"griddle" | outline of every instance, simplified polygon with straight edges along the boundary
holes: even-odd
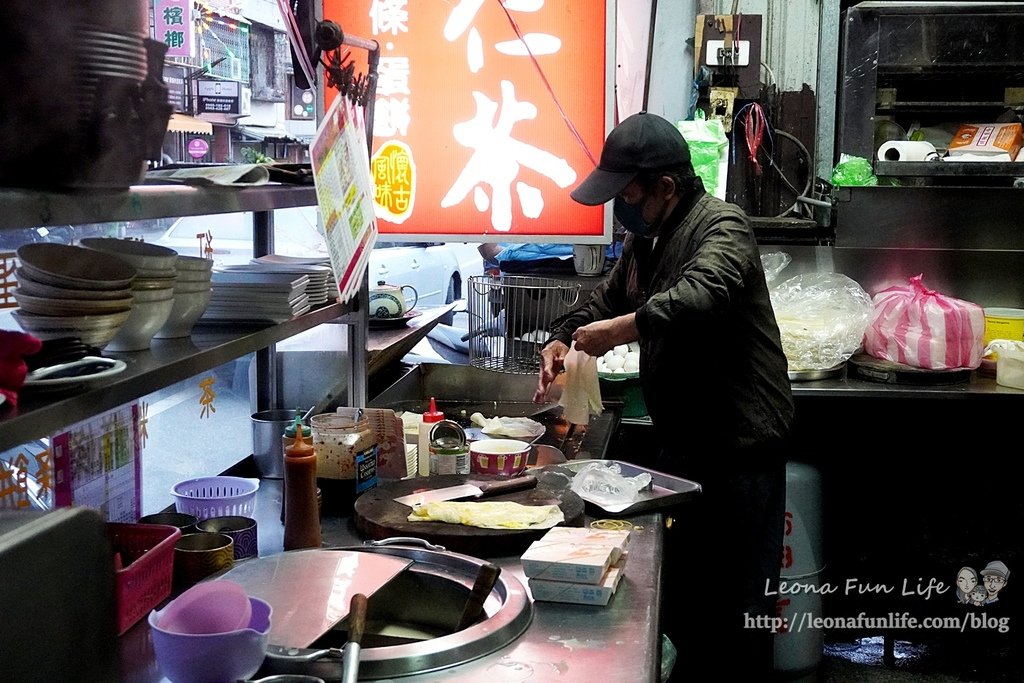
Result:
[[[877,358],[863,353],[852,356],[848,362],[847,372],[849,377],[890,384],[931,385],[929,386],[968,383],[972,372],[969,368],[961,368],[941,370],[924,369]]]
[[[392,500],[397,497],[414,493],[427,488],[439,488],[464,484],[468,481],[489,481],[499,477],[474,475],[437,475],[391,482],[372,488],[356,499],[353,519],[357,530],[363,537],[376,540],[400,536],[411,536],[444,546],[447,550],[477,557],[500,557],[522,554],[531,543],[544,535],[548,529],[499,530],[436,522],[411,522],[407,520],[412,508]],[[582,526],[584,517],[584,501],[568,488],[568,482],[562,483],[550,478],[543,478],[535,488],[488,497],[487,501],[508,501],[526,505],[542,505],[557,504],[563,512],[566,526]]]

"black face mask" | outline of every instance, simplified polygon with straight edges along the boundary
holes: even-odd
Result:
[[[655,222],[649,223],[643,218],[643,209],[650,197],[646,196],[638,204],[631,204],[618,197],[615,198],[613,205],[613,214],[622,225],[624,229],[640,237],[648,237],[656,233],[663,219],[663,214]],[[662,214],[665,212],[663,207]]]

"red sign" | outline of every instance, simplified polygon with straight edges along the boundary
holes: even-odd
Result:
[[[209,143],[205,139],[199,138],[193,138],[188,141],[187,147],[187,151],[190,156],[196,159],[206,156],[210,149]]]
[[[324,0],[324,17],[339,23],[347,34],[376,39],[382,48],[375,102],[371,170],[376,186],[375,208],[380,233],[392,239],[422,240],[427,235],[461,240],[602,243],[610,241],[610,208],[584,207],[571,200],[568,193],[593,169],[611,120],[614,47],[612,1],[529,0]],[[351,49],[358,71],[365,72],[365,53]]]

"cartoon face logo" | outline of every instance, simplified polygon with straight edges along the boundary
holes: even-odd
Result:
[[[956,596],[959,602],[966,604],[970,601],[970,594],[979,583],[978,574],[973,568],[964,566],[960,569],[957,575],[956,584],[957,585]]]

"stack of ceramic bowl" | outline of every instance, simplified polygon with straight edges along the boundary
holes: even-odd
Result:
[[[212,259],[201,258],[178,255],[176,262],[177,276],[174,286],[174,304],[168,319],[155,335],[156,338],[178,338],[190,336],[193,327],[202,316],[210,302],[212,294],[211,280],[213,263]]]
[[[109,350],[122,352],[148,349],[155,334],[167,321],[174,305],[177,252],[169,248],[137,241],[112,238],[86,238],[80,241],[83,247],[115,256],[132,265],[138,273],[131,286],[133,304],[130,316],[107,346]]]
[[[102,348],[109,343],[129,318],[133,307],[131,286],[136,274],[135,268],[119,258],[79,247],[47,243],[26,244],[16,249],[20,266],[15,273],[19,285],[13,294],[21,309],[11,313],[23,330],[43,340],[76,337],[86,344]]]

